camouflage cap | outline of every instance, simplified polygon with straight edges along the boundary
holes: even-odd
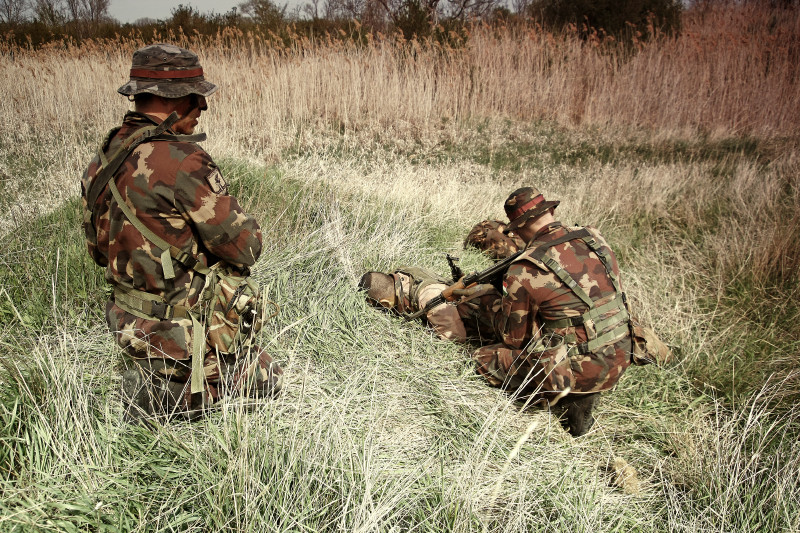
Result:
[[[393,276],[381,272],[369,271],[362,276],[358,284],[358,289],[366,292],[367,301],[373,306],[390,309],[394,307],[397,300],[396,287],[397,283]]]
[[[119,93],[128,96],[144,93],[150,93],[167,98],[178,98],[192,94],[197,94],[205,97],[210,95],[218,89],[216,85],[206,81],[197,55],[189,50],[170,44],[162,43],[157,43],[136,50],[133,55],[130,79],[127,83],[118,89]]]
[[[560,201],[546,201],[540,191],[533,187],[524,187],[516,190],[509,196],[504,205],[505,211],[510,221],[507,227],[507,231],[512,231],[522,226],[530,220],[559,205]]]

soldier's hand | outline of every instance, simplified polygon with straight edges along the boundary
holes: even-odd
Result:
[[[496,290],[491,284],[477,284],[470,287],[463,289],[456,289],[452,291],[453,295],[463,298],[467,297],[470,298],[475,298]]]

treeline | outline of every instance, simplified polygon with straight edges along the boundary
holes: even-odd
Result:
[[[138,37],[148,41],[151,37],[183,33],[187,35],[216,35],[227,29],[286,39],[297,35],[352,35],[354,26],[360,35],[383,33],[402,33],[405,37],[452,36],[453,32],[475,21],[494,23],[532,22],[554,31],[568,27],[585,35],[610,35],[627,41],[646,38],[655,33],[673,33],[679,31],[681,11],[687,4],[681,0],[575,0],[568,2],[560,0],[311,0],[292,9],[278,0],[247,0],[225,13],[204,13],[187,3],[173,9],[169,18],[162,20],[144,17],[130,23],[121,23],[109,15],[110,0],[0,0],[0,34],[7,43],[37,47],[52,41]],[[704,5],[721,0],[701,0]]]

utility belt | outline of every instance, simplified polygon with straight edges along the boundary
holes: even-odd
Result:
[[[179,305],[170,305],[163,301],[159,296],[143,291],[121,286],[116,286],[114,290],[114,301],[118,307],[131,314],[140,318],[152,320],[173,320],[190,318],[190,307]]]

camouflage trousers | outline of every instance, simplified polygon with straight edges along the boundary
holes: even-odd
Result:
[[[531,351],[509,348],[503,344],[483,346],[473,352],[472,358],[477,364],[477,372],[483,376],[489,384],[511,391],[520,397],[529,398],[536,402],[545,401],[554,405],[560,399],[568,395],[594,393],[612,389],[630,362],[630,339],[626,338],[613,345],[605,346],[596,353],[578,354],[570,351],[569,345],[537,346]]]
[[[237,356],[230,354],[207,353],[204,360],[204,391],[192,395],[190,386],[192,375],[191,360],[180,360],[153,357],[141,359],[132,358],[137,370],[141,373],[147,386],[152,387],[151,393],[157,397],[155,414],[181,414],[186,413],[197,414],[219,402],[222,398],[245,397],[257,398],[274,395],[281,389],[283,371],[266,352],[257,347],[253,347],[248,354]]]
[[[110,301],[106,309],[107,320],[116,340],[142,376],[142,385],[154,399],[154,414],[187,413],[201,412],[225,397],[239,396],[258,397],[275,394],[281,388],[283,371],[266,352],[253,345],[246,353],[234,354],[219,354],[210,348],[206,351],[203,361],[203,391],[191,394],[192,366],[192,357],[190,353],[193,332],[190,320],[153,320],[135,316],[125,311]]]

